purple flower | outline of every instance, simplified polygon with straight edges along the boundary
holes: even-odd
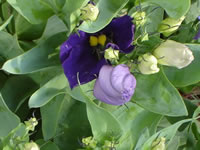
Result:
[[[122,17],[118,18],[112,20],[110,24],[100,31],[92,34],[83,32],[84,31],[79,31],[79,35],[75,33],[69,36],[68,40],[61,45],[60,58],[65,74],[68,79],[71,89],[78,84],[77,78],[77,74],[79,74],[79,79],[81,84],[86,83],[94,79],[98,76],[100,70],[103,65],[108,64],[104,57],[104,50],[111,46],[114,50],[118,49],[121,52],[126,53],[130,53],[135,47],[131,45],[134,37],[134,26],[132,22],[132,18],[126,15]]]
[[[104,65],[101,69],[98,77],[95,83],[94,90],[94,96],[98,99],[108,104],[117,105],[121,105],[129,101],[130,101],[131,98],[134,92],[134,90],[136,86],[136,80],[134,76],[130,73],[129,69],[126,65],[122,64],[119,65],[115,67],[113,67],[108,65]]]
[[[200,28],[199,30],[195,37],[193,38],[196,40],[198,40],[200,37]],[[200,22],[200,16],[199,16],[197,18]]]
[[[193,38],[196,40],[198,40],[200,37],[200,28],[199,30],[195,37]]]

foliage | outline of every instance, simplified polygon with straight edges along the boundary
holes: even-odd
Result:
[[[198,119],[200,111],[199,107],[200,93],[200,40],[193,39],[199,28],[199,22],[197,18],[200,14],[200,0],[159,0],[94,0],[93,2],[99,10],[98,18],[94,21],[85,21],[81,19],[81,10],[90,0],[0,0],[0,149],[5,150],[24,150],[25,144],[33,142],[37,143],[41,150],[72,150],[76,149],[129,150],[151,150],[156,149],[155,142],[165,138],[164,143],[167,150],[200,149],[200,123]],[[145,12],[140,24],[134,28],[135,36],[133,41],[134,51],[128,54],[119,55],[119,59],[116,63],[127,63],[131,69],[130,69],[137,81],[136,89],[131,101],[121,106],[114,106],[103,103],[96,99],[93,94],[94,81],[70,89],[68,81],[63,71],[59,57],[60,49],[60,45],[67,40],[70,35],[80,30],[89,33],[95,33],[99,31],[109,24],[114,18],[127,14],[133,18],[136,12]],[[160,71],[157,73],[149,75],[140,74],[136,68],[138,57],[146,53],[152,53],[160,44],[160,43],[168,39],[183,43],[193,52],[194,58],[191,64],[181,70],[174,67],[159,65]],[[163,20],[168,17],[178,19],[183,16],[187,17],[171,36],[165,37],[158,32],[158,28]],[[37,118],[38,124],[35,128],[31,128],[26,127],[34,124],[25,122],[33,117]],[[137,23],[134,19],[132,23]]]

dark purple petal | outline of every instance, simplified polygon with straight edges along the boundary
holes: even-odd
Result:
[[[198,40],[200,37],[200,28],[199,30],[195,37],[193,38],[196,40]]]
[[[109,40],[105,47],[104,48],[106,49],[110,47],[114,49],[119,50],[122,52],[127,53],[131,52],[134,48],[134,47],[135,46],[131,45],[134,38],[134,25],[133,25],[131,17],[127,16],[124,16],[119,18],[113,19],[111,23],[106,27],[102,30],[98,32],[93,34],[89,34],[82,31],[78,31],[80,35],[76,34],[74,34],[70,35],[70,36],[66,42],[61,45],[60,58],[62,65],[64,69],[64,72],[68,79],[70,84],[71,89],[72,88],[78,84],[77,78],[79,74],[79,77],[80,83],[83,84],[88,82],[94,79],[98,76],[100,68],[104,65],[106,64],[106,62],[104,58],[100,60],[95,56],[94,51],[95,48],[90,46],[89,43],[89,38],[91,35],[98,36],[102,34],[105,34]],[[102,56],[103,57],[103,53]]]
[[[134,25],[130,16],[126,15],[121,17],[112,20],[112,22],[106,27],[105,28],[102,32],[105,32],[112,35],[113,43],[115,43],[120,49],[122,51],[125,53],[129,53],[127,51],[131,52],[130,51],[130,46],[132,51],[134,47],[133,48],[132,43],[134,39]]]
[[[96,78],[96,75],[98,75],[100,68],[106,63],[105,59],[100,60],[100,61],[94,56],[92,48],[89,44],[88,39],[89,38],[87,34],[81,31],[79,32],[80,36],[77,34],[72,34],[69,38],[61,47],[60,57],[64,71],[65,74],[68,79],[71,88],[79,84],[78,83],[77,77],[79,77],[80,83],[83,84],[88,82]]]
[[[106,45],[106,49],[111,48],[115,50],[119,50],[121,48],[117,47],[119,46],[113,43],[107,43]]]
[[[96,81],[94,88],[94,96],[98,99],[106,103],[114,105],[122,105],[130,100],[134,92],[135,87],[136,85],[136,81],[135,77],[131,74],[127,66],[122,64],[115,67],[105,65],[101,68],[98,79]]]

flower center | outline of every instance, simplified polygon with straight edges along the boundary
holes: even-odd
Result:
[[[107,37],[105,37],[107,36],[103,34],[101,35],[97,36],[99,37],[95,36],[90,36],[89,42],[91,47],[92,46],[93,47],[98,45],[99,44],[102,46],[104,46],[106,42]]]

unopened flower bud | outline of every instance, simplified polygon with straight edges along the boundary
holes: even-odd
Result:
[[[104,143],[103,147],[102,145],[102,150],[111,150],[114,146],[115,148],[115,141],[111,141],[105,140]]]
[[[182,22],[185,18],[185,16],[182,16],[182,17],[178,19],[174,19],[169,17],[162,21],[158,29],[159,32],[163,34],[163,35],[167,37],[174,33],[178,29]]]
[[[38,123],[37,119],[35,118],[31,118],[27,121],[25,121],[26,129],[29,131],[34,131],[35,127]]]
[[[149,53],[147,53],[141,56],[139,56],[138,61],[139,62],[138,67],[139,71],[143,74],[153,74],[159,72],[160,69],[157,67],[157,61],[156,57]]]
[[[161,137],[157,139],[153,142],[151,147],[153,148],[150,150],[165,150],[165,143],[166,139],[163,137]]]
[[[111,61],[116,60],[120,59],[119,58],[119,50],[115,50],[111,48],[107,48],[109,49],[106,49],[104,54],[104,58]]]
[[[158,63],[164,65],[178,67],[176,68],[180,69],[189,65],[194,59],[194,57],[192,51],[185,45],[172,40],[167,40],[167,41],[162,43],[158,48],[156,48],[154,52],[154,56],[156,56],[158,60]]]
[[[146,23],[146,19],[145,16],[146,18],[146,13],[142,11],[143,12],[140,11],[135,12],[133,15],[130,16],[134,18],[134,21],[137,27],[142,26]]]
[[[92,148],[96,148],[97,141],[91,136],[87,137],[82,139],[82,143],[87,147]]]
[[[97,8],[95,5],[94,5],[90,3],[88,4],[84,7],[81,9],[81,18],[85,21],[91,20],[89,21],[95,21],[97,19],[99,12],[98,6]]]
[[[117,105],[122,105],[127,102],[130,101],[135,89],[136,85],[136,80],[134,76],[130,73],[129,69],[126,65],[122,64],[121,64],[114,67],[113,67],[109,65],[104,65],[101,69],[98,77],[95,83],[94,90],[94,96],[98,99],[108,104]]]
[[[25,150],[40,150],[39,146],[34,142],[29,142],[31,143],[26,143],[24,149]]]

